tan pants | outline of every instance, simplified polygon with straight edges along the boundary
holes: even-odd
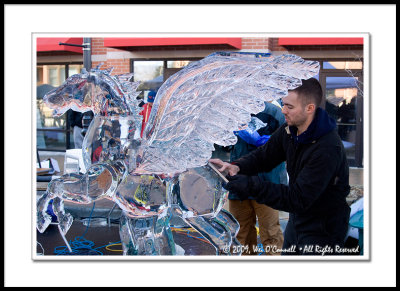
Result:
[[[238,200],[229,200],[229,212],[236,218],[240,225],[240,229],[237,235],[238,241],[244,246],[243,250],[249,250],[243,252],[242,255],[258,255],[262,252],[257,249],[257,239],[256,218],[257,216],[258,221],[260,236],[266,255],[280,255],[279,249],[282,249],[283,241],[283,236],[279,222],[279,211],[272,209],[266,205],[257,203],[255,200],[246,200],[242,201]]]

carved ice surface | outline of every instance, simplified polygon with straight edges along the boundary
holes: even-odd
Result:
[[[132,217],[141,217],[162,215],[167,209],[167,198],[166,187],[160,179],[160,178],[149,175],[137,176],[127,175],[121,182],[116,192],[115,199],[120,207],[125,211],[127,216]]]
[[[266,126],[268,125],[262,121],[258,118],[254,116],[252,116],[247,128],[245,129],[251,133],[257,131],[257,130]]]
[[[179,175],[179,195],[178,204],[183,212],[189,212],[196,216],[200,216],[205,215],[215,217],[226,201],[227,197],[227,191],[222,186],[221,179],[216,172],[208,166],[193,168]]]
[[[120,234],[124,255],[176,255],[175,244],[173,238],[171,229],[169,225],[169,217],[161,217],[154,216],[143,218],[131,218],[127,217],[125,212],[121,218],[120,227]]]
[[[289,90],[301,85],[301,79],[306,79],[318,74],[319,63],[305,60],[293,55],[272,56],[258,53],[235,53],[223,52],[213,54],[197,62],[192,63],[168,79],[158,91],[143,138],[139,138],[142,118],[139,114],[137,83],[130,82],[133,74],[111,76],[111,69],[100,71],[100,67],[71,76],[59,87],[48,93],[44,98],[47,105],[54,110],[54,115],[60,115],[70,109],[82,112],[91,110],[95,115],[83,142],[83,154],[86,172],[66,174],[50,182],[46,192],[37,202],[37,230],[44,232],[52,220],[46,212],[51,199],[54,212],[58,218],[60,231],[65,234],[72,224],[72,216],[64,212],[63,201],[86,204],[105,198],[114,201],[123,211],[120,223],[120,233],[124,255],[177,255],[169,221],[172,214],[177,215],[200,233],[215,246],[217,255],[232,255],[230,248],[240,243],[235,239],[240,226],[233,216],[222,208],[229,194],[223,187],[223,178],[207,165],[216,144],[224,146],[235,144],[237,140],[234,131],[246,129],[255,131],[265,124],[251,116],[263,110],[265,102],[275,100],[285,96]]]
[[[46,94],[43,101],[54,110],[53,114],[57,116],[61,115],[69,109],[80,112],[93,111],[95,115],[99,114],[108,116],[113,115],[137,115],[140,111],[136,97],[141,93],[135,90],[139,86],[139,82],[130,82],[129,80],[133,77],[133,73],[113,76],[111,74],[112,69],[106,70],[100,70],[100,65],[95,69],[88,72],[83,68],[82,73],[73,75],[66,80],[62,85]]]
[[[319,61],[306,61],[297,56],[289,55],[258,57],[260,54],[220,53],[215,53],[197,62],[191,63],[166,81],[159,89],[147,124],[144,133],[146,143],[143,147],[142,161],[135,173],[171,173],[182,172],[189,168],[205,165],[212,154],[214,144],[225,146],[236,144],[237,140],[233,132],[245,128],[251,119],[251,114],[256,114],[264,110],[264,101],[270,101],[278,99],[287,95],[289,89],[293,89],[301,85],[301,79],[306,79],[316,75],[319,69]]]
[[[128,156],[133,159],[137,157],[135,153],[140,143],[139,136],[141,127],[136,122],[136,117],[131,115],[125,116],[104,116],[97,115],[93,119],[88,129],[88,131],[83,141],[82,147],[83,158],[86,169],[93,163],[102,162],[108,162],[120,160],[124,160],[128,167],[136,168],[136,161],[127,159]]]

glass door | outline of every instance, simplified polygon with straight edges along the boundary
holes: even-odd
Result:
[[[362,167],[363,165],[362,158],[363,144],[362,133],[363,135],[362,116],[363,111],[362,108],[363,104],[362,87],[362,75],[358,73],[351,75],[344,73],[329,72],[320,74],[320,80],[326,97],[324,106],[329,115],[336,120],[339,134],[342,140],[350,166],[355,167]]]

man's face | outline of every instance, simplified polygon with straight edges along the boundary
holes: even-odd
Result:
[[[282,113],[284,114],[285,118],[286,121],[289,126],[294,126],[298,127],[305,123],[305,122],[307,118],[306,110],[306,106],[303,105],[297,93],[293,91],[289,91],[288,96],[284,97],[283,100],[283,104]]]

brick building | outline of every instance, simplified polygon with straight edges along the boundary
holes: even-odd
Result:
[[[134,72],[135,81],[142,81],[140,89],[143,93],[139,96],[145,100],[149,90],[157,90],[166,79],[192,61],[199,60],[216,51],[240,51],[269,53],[273,55],[286,53],[295,54],[305,59],[320,61],[321,67],[320,74],[315,77],[320,80],[326,99],[322,106],[338,121],[338,129],[347,150],[348,158],[351,166],[363,167],[363,87],[364,61],[364,37],[247,37],[184,37],[140,38],[94,37],[90,38],[90,67],[95,67],[102,63],[102,69],[113,67],[112,75]],[[49,84],[53,86],[59,86],[67,77],[80,71],[84,66],[84,54],[82,48],[74,45],[82,45],[83,38],[38,38],[36,39],[37,49],[36,57],[37,65],[37,85]],[[38,112],[37,141],[39,150],[63,150],[71,148],[72,139],[69,127],[65,117],[53,118],[41,100],[38,92],[37,100]],[[72,45],[59,45],[59,42]]]

